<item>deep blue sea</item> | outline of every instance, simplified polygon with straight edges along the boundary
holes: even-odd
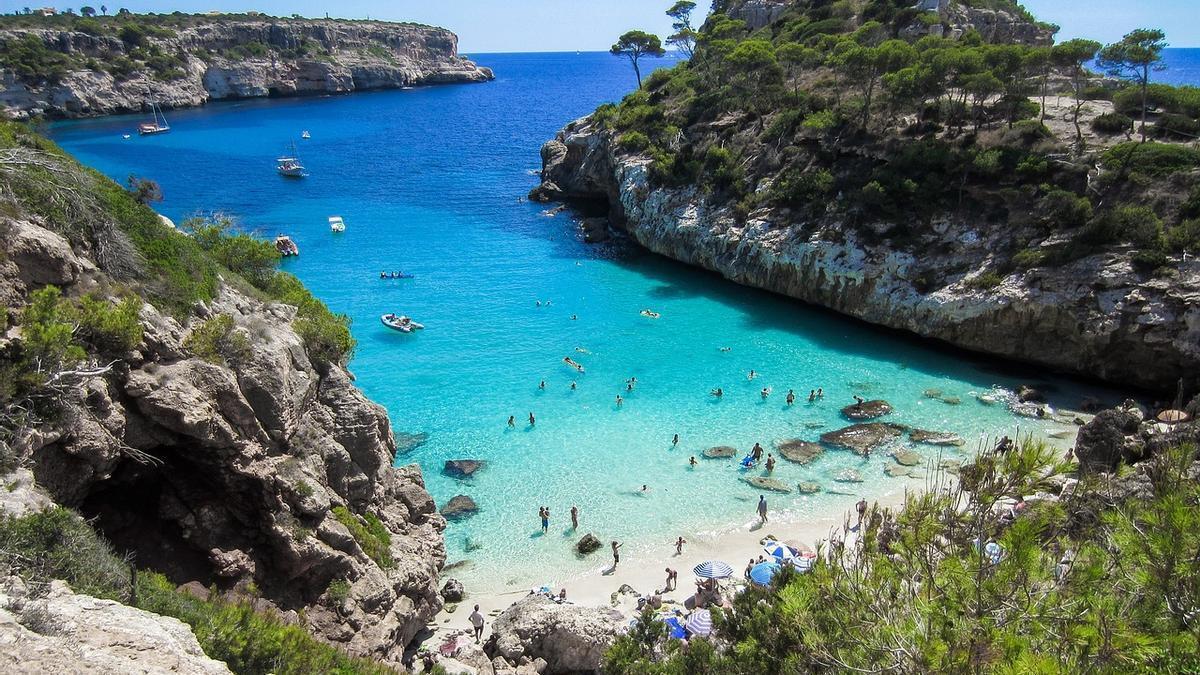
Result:
[[[752,517],[758,493],[743,483],[735,461],[700,460],[694,469],[687,460],[709,446],[732,445],[740,449],[790,438],[809,439],[845,424],[837,411],[855,395],[892,401],[892,421],[959,433],[972,442],[1021,430],[1040,435],[1063,432],[1070,426],[1015,417],[998,398],[1028,379],[1043,385],[1060,405],[1076,405],[1084,391],[1076,384],[969,357],[732,283],[625,245],[583,245],[570,213],[552,215],[522,198],[536,183],[540,145],[566,123],[630,91],[635,83],[627,65],[608,54],[475,55],[498,74],[495,82],[305,99],[245,101],[169,113],[171,134],[128,138],[139,118],[119,117],[55,124],[51,135],[75,156],[120,181],[131,173],[159,180],[166,198],[159,209],[177,223],[198,212],[220,211],[235,216],[244,228],[269,237],[286,232],[297,240],[302,254],[283,263],[336,311],[350,314],[359,348],[350,366],[366,394],[387,407],[397,434],[425,434],[426,441],[396,458],[399,463],[419,462],[439,506],[458,493],[473,496],[482,512],[446,530],[450,560],[472,559],[474,567],[455,573],[473,588],[525,587],[585,572],[601,564],[575,558],[565,516],[571,505],[580,507],[583,530],[626,542],[625,556],[646,560],[678,535],[697,537],[742,525]],[[813,479],[833,488],[832,475],[845,468],[859,469],[866,482],[840,486],[841,494],[772,496],[775,527],[843,510],[862,496],[894,495],[913,483],[884,476],[885,453],[866,460],[835,450],[806,468],[781,462],[774,476],[791,484]],[[289,181],[275,174],[274,159],[295,141],[311,176]],[[466,482],[442,474],[446,459],[483,458],[488,466]],[[405,336],[380,325],[385,312],[409,313],[428,328]],[[543,504],[553,510],[550,534],[541,535],[536,513]],[[326,221],[333,214],[345,218],[347,232],[332,235]],[[404,270],[413,280],[379,280],[380,270]],[[582,375],[561,362],[567,355],[587,367]],[[809,404],[807,392],[822,386],[826,399]],[[801,397],[791,408],[783,400],[790,387]],[[662,315],[656,320],[639,315],[647,307]],[[708,394],[717,386],[727,392],[720,401]]]
[[[1200,86],[1200,48],[1169,48],[1163,51],[1165,70],[1153,74],[1154,81],[1178,86],[1185,85]]]

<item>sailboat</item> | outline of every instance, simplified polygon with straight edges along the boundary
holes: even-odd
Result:
[[[298,157],[294,141],[290,146],[291,154],[277,158],[277,170],[279,174],[285,177],[300,178],[306,176],[305,169]]]
[[[151,135],[165,133],[170,131],[170,127],[166,120],[165,116],[155,103],[151,100],[150,105],[153,117],[153,121],[140,123],[138,126],[138,131],[140,135]]]

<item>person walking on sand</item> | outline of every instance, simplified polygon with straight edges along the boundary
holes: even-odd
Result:
[[[760,522],[764,524],[768,522],[767,509],[767,504],[765,496],[761,495],[758,504],[757,511],[760,518]]]
[[[611,543],[612,554],[613,558],[613,569],[615,570],[619,562],[619,549],[624,545],[619,543],[615,539]]]
[[[682,555],[683,550],[683,546],[687,543],[687,540],[680,536],[675,543],[676,555]]]
[[[484,617],[480,611],[480,606],[476,603],[473,613],[468,617],[473,629],[476,644],[481,641],[485,621]]]
[[[863,497],[856,505],[856,509],[858,517],[858,523],[860,526],[862,522],[867,510],[867,501]]]
[[[571,506],[570,513],[573,531],[578,529],[578,510],[577,506],[573,505]]]
[[[664,592],[675,590],[677,583],[678,572],[676,570],[669,568],[665,569],[667,575],[666,582],[664,589]]]

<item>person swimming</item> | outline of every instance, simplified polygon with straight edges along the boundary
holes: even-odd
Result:
[[[727,346],[719,347],[719,351],[725,353],[731,352],[732,348]]]
[[[748,380],[754,380],[757,376],[757,374],[755,370],[751,369],[748,374]]]
[[[722,388],[718,387],[710,392],[710,395],[719,398],[723,397],[723,392]]]
[[[622,407],[623,403],[623,398],[618,394],[616,397],[616,405],[618,408]]]
[[[676,446],[678,444],[679,440],[679,435],[675,433],[672,442],[672,446]]]
[[[765,387],[761,390],[760,395],[763,400],[767,399],[771,393],[772,389],[769,387]]]
[[[546,388],[546,384],[544,380],[541,380],[539,384],[539,390],[545,390]]]
[[[823,390],[822,388],[818,388],[817,393],[817,398],[819,399],[823,399]]]
[[[533,412],[530,412],[528,417],[530,426],[534,426],[536,422],[536,420]]]
[[[811,402],[815,401],[817,397],[816,391],[814,390],[810,390],[810,395],[809,393],[808,401]]]
[[[694,468],[697,464],[697,460],[696,460],[695,456],[691,456],[689,461],[690,467]]]
[[[387,274],[386,271],[381,271],[380,273],[380,277],[381,279],[385,279],[387,278]]]
[[[573,321],[579,320],[576,314],[572,314],[570,318]]]
[[[793,390],[789,388],[786,400],[787,405],[790,406],[794,404],[796,398]]]
[[[570,382],[570,389],[573,391],[577,389],[577,385],[575,381]]]

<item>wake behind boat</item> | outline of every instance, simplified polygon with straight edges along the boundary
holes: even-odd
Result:
[[[405,333],[410,333],[416,329],[423,329],[425,326],[412,320],[409,316],[399,316],[392,313],[381,315],[381,322],[389,328]]]

